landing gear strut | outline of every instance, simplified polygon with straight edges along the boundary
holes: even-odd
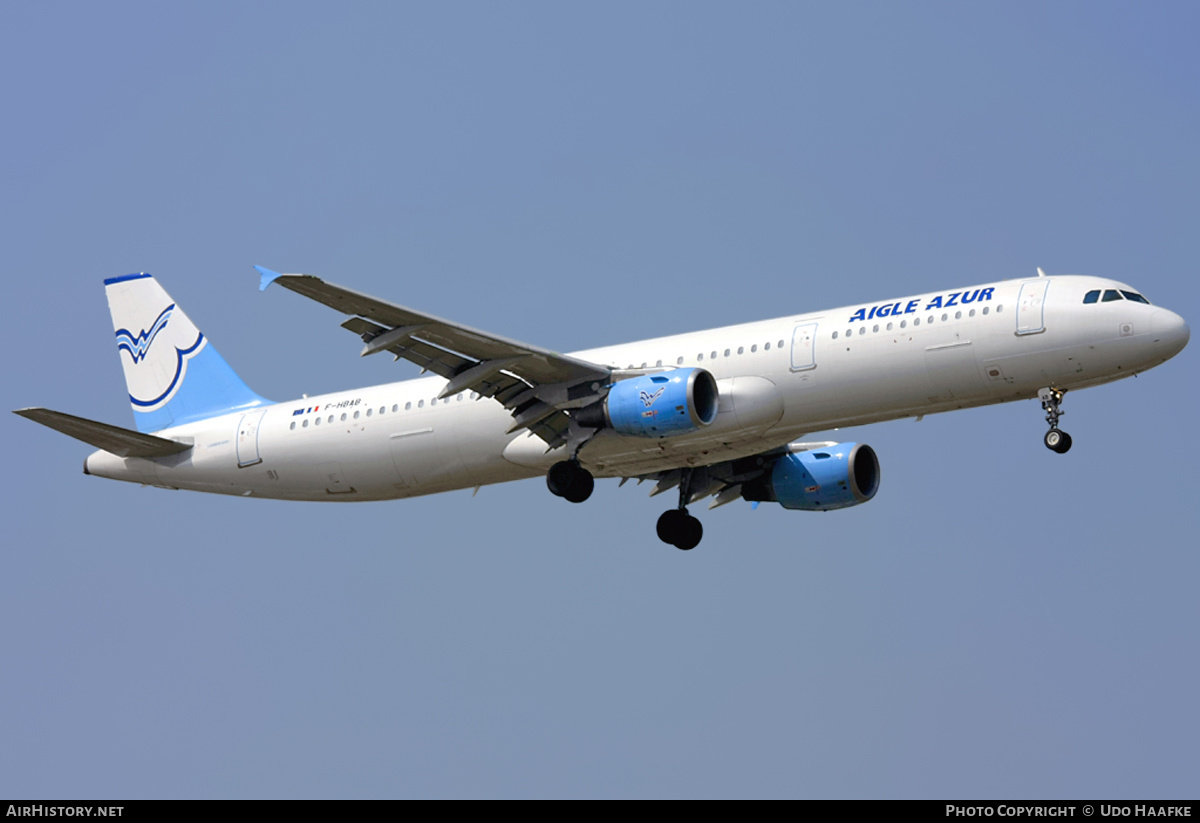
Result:
[[[551,467],[547,475],[547,486],[551,493],[574,503],[580,503],[588,499],[594,490],[594,477],[589,471],[583,468],[577,460],[572,459],[558,462]]]
[[[695,548],[703,537],[703,527],[699,520],[688,513],[686,505],[691,495],[693,470],[684,468],[679,487],[680,491],[678,508],[665,511],[657,521],[657,534],[662,541],[685,551]]]
[[[1071,448],[1072,442],[1070,435],[1058,428],[1059,418],[1066,413],[1061,410],[1061,406],[1065,390],[1052,387],[1039,389],[1038,396],[1041,401],[1043,409],[1047,412],[1046,419],[1050,427],[1044,437],[1044,443],[1046,447],[1059,454],[1065,453]]]

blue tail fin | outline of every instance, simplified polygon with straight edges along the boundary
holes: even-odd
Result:
[[[268,404],[268,400],[251,391],[153,277],[143,272],[104,280],[118,348],[137,427],[140,432],[151,432],[237,410]]]

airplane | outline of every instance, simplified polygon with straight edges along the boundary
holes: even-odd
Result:
[[[257,265],[261,291],[274,283],[348,316],[341,325],[363,340],[362,357],[388,352],[434,376],[274,403],[251,391],[153,277],[142,272],[104,280],[137,432],[39,407],[14,412],[100,449],[84,459],[84,474],[167,488],[286,500],[353,501],[396,499],[544,476],[550,493],[576,504],[590,497],[596,477],[654,481],[653,495],[677,489],[677,504],[658,519],[656,533],[663,542],[688,551],[700,543],[704,528],[687,507],[709,497],[711,509],[738,500],[777,503],[790,510],[826,511],[858,505],[874,498],[882,477],[877,453],[866,443],[801,440],[812,432],[1038,397],[1046,414],[1045,447],[1065,454],[1073,441],[1059,426],[1064,393],[1139,374],[1175,356],[1187,345],[1191,330],[1180,315],[1155,305],[1130,286],[1109,279],[1072,275],[1027,277],[563,354],[471,328],[361,294],[310,275],[281,274]]]

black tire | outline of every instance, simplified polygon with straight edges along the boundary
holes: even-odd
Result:
[[[1044,441],[1046,447],[1055,452],[1061,454],[1066,453],[1071,447],[1072,443],[1072,439],[1069,434],[1058,429],[1051,429],[1045,434]]]
[[[1055,451],[1060,454],[1064,454],[1069,451],[1072,445],[1072,439],[1070,435],[1065,432],[1061,432],[1061,439],[1059,444]]]
[[[661,541],[674,546],[682,529],[682,523],[689,516],[684,512],[678,509],[672,509],[663,513],[658,520],[656,527],[658,537]]]
[[[689,515],[684,518],[676,540],[674,544],[679,550],[688,551],[693,549],[701,542],[703,534],[703,528],[701,522],[695,517]]]
[[[593,475],[581,467],[576,467],[575,474],[563,495],[565,499],[572,503],[581,503],[587,500],[593,492],[595,483]]]
[[[564,497],[570,488],[574,472],[574,467],[570,461],[560,461],[552,466],[547,474],[547,486],[550,492],[556,496]]]

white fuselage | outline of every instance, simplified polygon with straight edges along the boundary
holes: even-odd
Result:
[[[163,431],[160,436],[193,444],[193,449],[168,459],[120,458],[106,452],[92,453],[84,467],[89,474],[165,487],[279,499],[357,501],[401,498],[538,476],[587,438],[577,457],[596,477],[637,476],[684,466],[700,466],[766,451],[816,431],[1034,397],[1040,387],[1078,389],[1126,377],[1168,360],[1186,345],[1189,328],[1173,311],[1129,300],[1083,304],[1087,291],[1131,287],[1101,278],[1063,276],[1007,281],[577,352],[574,357],[620,369],[703,367],[719,381],[720,409],[716,422],[693,433],[660,439],[621,435],[609,430],[576,432],[570,444],[547,454],[544,442],[526,432],[506,433],[514,419],[499,403],[467,393],[434,400],[447,381],[433,377],[333,393],[207,419]]]

